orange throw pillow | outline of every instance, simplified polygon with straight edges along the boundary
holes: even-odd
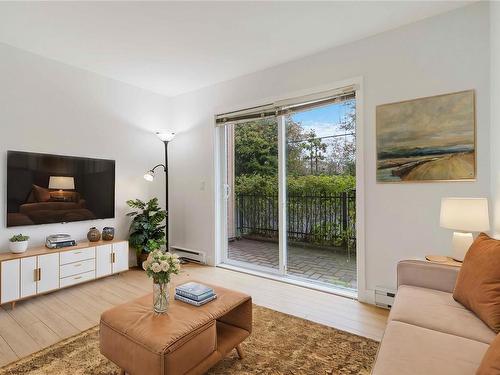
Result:
[[[474,242],[467,253],[457,279],[453,295],[454,299],[459,302],[473,312],[486,324],[497,333],[500,331],[500,240],[496,240],[483,233],[481,233]]]
[[[476,375],[487,375],[500,374],[500,335],[497,335],[486,352],[476,373]]]

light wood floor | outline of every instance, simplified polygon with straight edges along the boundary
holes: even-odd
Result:
[[[141,270],[132,270],[127,272],[18,302],[13,310],[8,305],[0,309],[0,366],[21,358],[98,324],[101,313],[110,307],[152,291],[152,283]],[[254,276],[213,267],[193,266],[185,266],[181,274],[174,279],[174,284],[189,279],[194,279],[241,291],[252,295],[254,303],[269,308],[374,339],[380,340],[386,323],[387,311],[349,299]]]

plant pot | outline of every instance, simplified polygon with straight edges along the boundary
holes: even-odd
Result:
[[[147,260],[149,254],[145,252],[141,252],[140,254],[137,254],[137,266],[142,269],[142,266],[143,262]]]
[[[23,253],[27,250],[28,246],[28,240],[25,241],[9,242],[9,250],[13,253]]]

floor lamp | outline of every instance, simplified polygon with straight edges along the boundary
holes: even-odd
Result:
[[[144,179],[149,182],[153,182],[155,175],[155,169],[162,167],[165,173],[165,189],[166,193],[165,198],[165,204],[167,213],[166,222],[165,233],[167,252],[168,250],[168,227],[169,229],[168,222],[168,143],[175,137],[175,133],[169,132],[157,132],[156,134],[160,140],[164,143],[165,151],[165,164],[158,164],[148,171],[146,173],[144,176]]]

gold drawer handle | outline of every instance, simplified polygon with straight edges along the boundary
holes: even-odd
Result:
[[[75,254],[80,254],[83,252],[81,251],[75,251],[74,254],[77,255]]]
[[[83,278],[80,276],[76,277],[74,277],[74,280],[77,280]]]
[[[75,264],[74,267],[78,267],[82,266],[82,265],[80,262],[79,264]]]

